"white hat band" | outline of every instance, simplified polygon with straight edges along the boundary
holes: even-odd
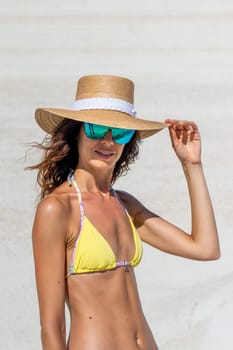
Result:
[[[84,110],[99,109],[114,110],[129,114],[133,117],[137,116],[136,115],[136,111],[133,104],[130,103],[124,100],[119,99],[115,98],[109,98],[95,97],[97,98],[92,98],[82,99],[76,100],[73,105],[73,110]]]

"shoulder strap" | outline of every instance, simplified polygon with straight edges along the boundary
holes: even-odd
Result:
[[[118,191],[114,190],[111,186],[111,189],[113,193],[113,194],[115,197],[117,199],[124,209],[127,215],[129,215],[127,209],[124,204],[117,192]]]
[[[76,182],[73,173],[75,172],[71,171],[68,176],[67,181],[68,181],[68,185],[71,186],[73,185],[77,193],[78,198],[79,202],[81,219],[80,222],[80,227],[79,231],[77,235],[77,239],[76,239],[75,243],[71,260],[70,269],[68,275],[72,274],[74,267],[74,261],[77,248],[78,244],[78,240],[84,224],[85,215],[83,202],[82,199],[81,193]]]

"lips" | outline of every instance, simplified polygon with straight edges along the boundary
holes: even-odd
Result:
[[[114,152],[107,150],[95,150],[95,152],[98,156],[99,157],[104,158],[102,159],[107,159],[113,156],[114,154]]]

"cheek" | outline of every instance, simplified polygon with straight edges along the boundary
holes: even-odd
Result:
[[[120,158],[123,152],[125,145],[118,145],[117,154],[118,152],[118,160]]]
[[[80,153],[84,152],[93,147],[93,140],[89,139],[85,134],[83,128],[83,126],[80,131],[80,134],[77,141],[78,149]]]

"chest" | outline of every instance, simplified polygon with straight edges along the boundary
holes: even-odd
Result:
[[[89,200],[84,200],[84,207],[85,215],[92,224],[108,243],[111,247],[116,257],[125,256],[132,256],[134,251],[134,240],[133,236],[132,227],[130,223],[129,218],[125,209],[118,199],[114,197],[107,198],[109,199],[96,198]]]

